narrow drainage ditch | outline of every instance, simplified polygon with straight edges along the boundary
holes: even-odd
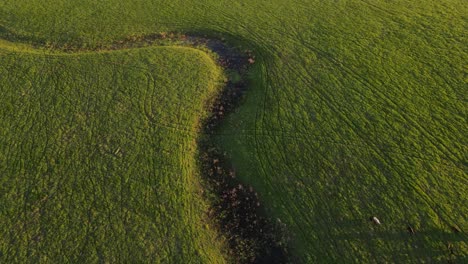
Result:
[[[205,47],[218,55],[218,63],[232,78],[228,78],[223,89],[212,105],[210,117],[203,122],[202,135],[199,144],[199,148],[202,174],[209,190],[215,197],[209,197],[212,206],[207,215],[218,226],[219,232],[227,239],[228,255],[234,263],[263,264],[270,264],[289,263],[291,259],[288,248],[289,239],[284,225],[280,222],[268,218],[264,208],[257,194],[253,188],[242,183],[236,176],[231,163],[225,153],[213,143],[212,137],[227,115],[231,113],[242,101],[248,86],[248,80],[247,76],[250,66],[256,62],[252,51],[242,51],[229,45],[223,40],[202,36],[171,33],[160,33],[147,35],[131,36],[106,46],[87,48],[75,43],[64,45],[49,43],[38,39],[18,36],[4,28],[0,26],[0,32],[7,40],[31,43],[33,47],[60,50],[66,52],[113,50],[147,47],[154,45],[177,45],[193,47]]]
[[[228,158],[219,147],[215,145],[211,139],[227,115],[232,112],[242,101],[248,86],[248,80],[247,76],[250,66],[255,63],[254,54],[249,50],[241,52],[220,40],[203,37],[189,37],[190,41],[196,45],[203,45],[218,55],[218,62],[230,76],[225,82],[225,86],[221,93],[212,106],[211,111],[211,116],[204,122],[203,131],[206,136],[198,143],[201,154],[202,172],[211,190],[216,196],[209,214],[210,219],[214,219],[219,225],[219,229],[226,237],[229,248],[229,254],[236,263],[287,263],[289,259],[287,247],[288,236],[281,222],[271,220],[267,216],[258,195],[252,187],[244,184],[238,179]]]
[[[217,146],[213,142],[212,137],[225,119],[242,101],[248,87],[248,74],[250,66],[255,63],[255,57],[252,51],[248,50],[242,51],[227,44],[224,40],[192,34],[188,35],[172,33],[159,33],[143,36],[133,36],[115,43],[109,49],[115,49],[145,47],[152,45],[177,45],[206,48],[218,56],[217,62],[224,70],[228,77],[220,94],[211,105],[209,117],[202,124],[202,135],[198,143],[199,148],[202,176],[209,194],[214,194],[215,197],[208,197],[211,207],[207,216],[217,226],[218,230],[227,241],[228,250],[227,254],[234,263],[257,264],[277,264],[290,262],[291,258],[288,248],[289,237],[285,227],[281,222],[269,219],[256,191],[250,186],[243,184],[236,176],[232,166],[226,154]]]

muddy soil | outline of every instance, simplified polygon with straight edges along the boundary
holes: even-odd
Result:
[[[237,179],[235,171],[226,156],[218,147],[213,145],[209,137],[200,143],[202,170],[210,189],[217,196],[210,212],[210,217],[218,222],[220,230],[225,234],[229,244],[229,252],[236,263],[285,263],[289,262],[287,246],[288,238],[285,227],[281,222],[272,220],[267,217],[258,195],[252,187],[243,184]],[[247,74],[250,66],[255,63],[255,58],[252,52],[248,50],[240,51],[228,46],[222,40],[194,37],[187,38],[196,45],[202,45],[219,55],[218,63],[235,78],[228,78],[221,94],[212,106],[211,115],[204,123],[204,131],[207,136],[214,134],[224,118],[236,108],[241,103],[248,86]]]

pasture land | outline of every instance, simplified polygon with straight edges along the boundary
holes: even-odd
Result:
[[[32,256],[59,260],[68,256],[75,256],[71,261],[100,259],[112,261],[146,257],[166,261],[220,262],[224,259],[222,241],[216,238],[216,230],[207,229],[203,216],[209,202],[199,203],[200,177],[196,162],[198,126],[208,112],[204,103],[216,93],[221,72],[206,53],[187,48],[152,47],[111,52],[83,52],[70,55],[25,47],[22,43],[50,47],[78,47],[89,50],[110,48],[117,40],[162,32],[203,33],[212,37],[225,38],[231,45],[254,51],[256,61],[251,70],[249,91],[240,107],[227,118],[212,140],[226,151],[241,181],[254,187],[271,217],[285,224],[291,235],[292,255],[299,261],[310,263],[323,262],[465,262],[468,254],[467,221],[468,188],[467,175],[467,116],[468,6],[464,0],[367,1],[363,0],[316,1],[312,0],[231,1],[223,0],[180,1],[116,1],[17,0],[0,2],[0,37],[15,43],[1,42],[0,87],[1,95],[0,136],[1,210],[0,259],[21,261]],[[368,219],[376,215],[383,224],[375,225]],[[84,253],[67,255],[63,251]]]
[[[212,59],[202,51],[183,47],[153,47],[141,49],[73,55],[59,53],[43,55],[34,53],[0,50],[1,114],[0,168],[2,174],[0,188],[2,207],[0,216],[1,232],[0,246],[4,263],[35,261],[62,263],[67,262],[88,263],[106,261],[117,262],[146,261],[179,262],[198,261],[221,262],[220,241],[210,229],[203,213],[207,210],[207,203],[203,202],[196,163],[196,140],[200,118],[206,117],[205,102],[216,93],[221,72]]]

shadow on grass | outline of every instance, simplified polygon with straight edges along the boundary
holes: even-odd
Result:
[[[363,219],[356,220],[350,219],[347,221],[340,221],[334,224],[339,226],[340,230],[333,233],[329,238],[341,244],[348,244],[355,241],[367,246],[372,253],[372,247],[377,246],[389,246],[392,251],[391,258],[395,263],[403,263],[417,261],[427,262],[458,263],[465,263],[467,256],[463,255],[466,247],[467,236],[463,232],[457,233],[450,229],[427,228],[417,229],[413,229],[413,233],[409,230],[408,225],[397,226],[394,230],[390,230],[385,224],[377,225]],[[393,242],[403,242],[404,247],[392,248]],[[363,227],[369,229],[363,232]],[[376,259],[380,256],[374,256]]]

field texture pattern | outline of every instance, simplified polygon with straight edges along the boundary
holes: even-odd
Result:
[[[166,47],[110,52],[91,52],[71,55],[49,54],[23,47],[20,43],[54,46],[78,46],[87,49],[104,48],[117,40],[130,36],[166,32],[197,32],[222,37],[255,53],[250,89],[242,106],[230,116],[215,137],[217,144],[227,151],[241,180],[256,189],[270,216],[285,224],[291,235],[292,254],[298,262],[443,263],[468,261],[467,213],[468,195],[467,89],[468,73],[468,3],[464,0],[347,0],[325,1],[303,0],[241,0],[155,1],[151,0],[117,1],[16,0],[0,2],[0,38],[13,41],[0,43],[0,262],[49,261],[101,261],[149,260],[167,262],[219,263],[225,260],[222,241],[203,219],[207,204],[201,202],[196,156],[197,124],[206,114],[205,103],[216,91],[220,70],[204,52],[187,48]],[[376,215],[383,224],[377,226],[368,220]]]

